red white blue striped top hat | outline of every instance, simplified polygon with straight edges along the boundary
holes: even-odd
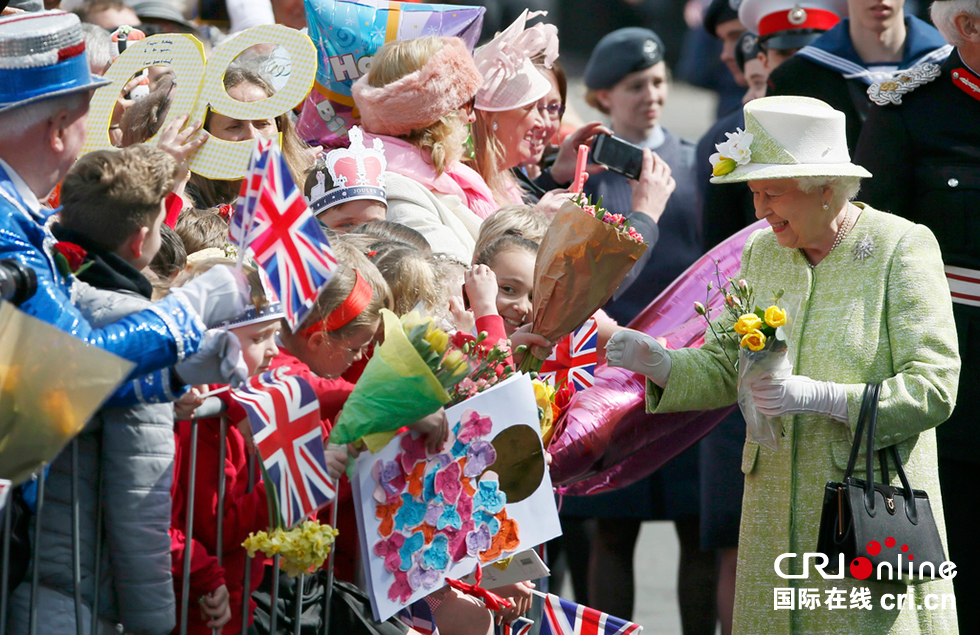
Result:
[[[0,113],[44,100],[83,91],[92,91],[111,82],[91,73],[85,52],[84,36],[77,15],[56,11],[45,11],[9,16],[0,20]]]

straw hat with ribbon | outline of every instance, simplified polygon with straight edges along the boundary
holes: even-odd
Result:
[[[851,162],[846,142],[844,114],[820,100],[804,97],[787,96],[759,98],[750,102],[744,106],[745,129],[726,134],[728,140],[715,146],[718,151],[710,157],[713,168],[711,182],[715,184],[789,178],[850,176],[866,178],[872,175],[866,169]]]

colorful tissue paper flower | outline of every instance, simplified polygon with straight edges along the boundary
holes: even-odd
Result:
[[[442,469],[436,474],[434,486],[436,494],[442,494],[445,501],[449,504],[455,504],[459,497],[462,487],[460,482],[461,474],[461,469],[458,463],[454,462]]]
[[[403,530],[415,528],[424,521],[428,506],[425,503],[416,501],[408,494],[402,494],[401,498],[403,502],[402,506],[395,515],[395,528],[399,530]]]
[[[506,503],[506,494],[499,490],[499,482],[489,479],[483,479],[478,484],[478,489],[473,501],[474,507],[476,509],[482,508],[493,514],[498,513],[503,510]]]
[[[427,456],[424,437],[420,435],[404,434],[401,439],[400,444],[402,452],[398,457],[405,473],[410,473],[419,461],[424,461]]]
[[[441,534],[435,536],[428,548],[424,552],[422,561],[425,567],[438,571],[445,571],[448,567],[450,562],[448,547],[449,543],[447,535]]]
[[[482,525],[480,524],[487,526],[490,535],[493,536],[499,532],[500,528],[500,522],[495,515],[483,510],[478,510],[473,515],[473,519],[477,526]]]
[[[407,574],[401,571],[394,571],[394,577],[395,579],[388,591],[388,598],[392,601],[404,604],[409,600],[413,592],[408,581]]]
[[[377,542],[374,546],[373,550],[376,556],[383,558],[385,569],[390,572],[394,572],[398,570],[401,564],[401,560],[400,549],[404,546],[405,540],[405,536],[400,533],[395,533],[388,538]]]
[[[407,479],[408,483],[408,493],[415,497],[421,497],[423,493],[423,476],[426,465],[423,461],[416,464],[409,474]]]
[[[414,554],[424,547],[424,536],[420,533],[415,533],[405,539],[403,544],[399,549],[398,553],[401,561],[399,569],[406,572],[412,567]]]
[[[462,416],[461,421],[461,427],[457,439],[466,445],[477,438],[485,436],[490,433],[492,424],[490,417],[483,417],[475,411],[469,411]]]
[[[456,504],[456,511],[462,518],[470,518],[473,513],[473,501],[472,497],[464,493],[460,495],[460,496]]]
[[[423,534],[425,540],[425,544],[430,544],[436,534],[436,528],[434,524],[430,524],[427,522],[422,524],[418,530]]]
[[[471,443],[467,451],[467,459],[466,464],[463,470],[463,476],[470,477],[476,477],[483,473],[484,470],[496,461],[496,452],[494,447],[490,442],[483,440],[477,440]]]
[[[440,581],[440,577],[439,572],[431,568],[427,568],[416,566],[409,571],[408,576],[409,585],[413,589],[413,593],[420,588],[431,588]]]
[[[462,525],[462,519],[460,515],[457,511],[455,505],[448,505],[444,507],[442,515],[440,516],[436,525],[437,530],[441,530],[450,527],[454,529],[461,529]]]
[[[503,518],[501,521],[501,529],[493,538],[490,548],[480,554],[480,558],[481,562],[486,563],[497,559],[505,553],[515,552],[520,543],[518,532],[518,526],[515,520],[508,518]]]
[[[377,519],[381,520],[379,527],[379,532],[383,537],[387,537],[392,533],[394,526],[394,516],[403,503],[402,498],[398,498],[390,503],[377,505],[375,509],[375,515]]]
[[[487,524],[481,524],[473,531],[468,533],[466,538],[467,552],[469,556],[474,557],[490,548],[491,544],[491,535]]]
[[[438,520],[442,514],[445,505],[440,504],[438,505],[429,505],[426,512],[424,523],[434,526],[437,524]]]
[[[406,483],[405,475],[398,461],[379,461],[374,464],[379,469],[376,477],[377,481],[388,496],[400,496],[405,489]]]
[[[467,556],[465,539],[467,534],[475,529],[475,524],[471,518],[465,521],[460,529],[446,528],[442,533],[447,536],[449,543],[449,553],[454,562],[458,562]]]

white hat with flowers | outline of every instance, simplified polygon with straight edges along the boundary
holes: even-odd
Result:
[[[845,132],[845,115],[824,102],[813,98],[790,96],[760,98],[752,101],[744,106],[745,129],[726,134],[728,140],[715,146],[718,151],[709,158],[713,166],[711,184],[790,178],[850,176],[867,178],[872,176],[866,169],[851,162]]]

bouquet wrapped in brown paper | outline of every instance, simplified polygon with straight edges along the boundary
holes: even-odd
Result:
[[[555,215],[540,245],[536,259],[534,279],[532,332],[555,342],[573,332],[607,302],[648,246],[622,215],[610,213],[599,205],[592,205],[581,193],[578,198],[565,203]],[[533,347],[521,362],[521,371],[539,371],[548,352]]]

